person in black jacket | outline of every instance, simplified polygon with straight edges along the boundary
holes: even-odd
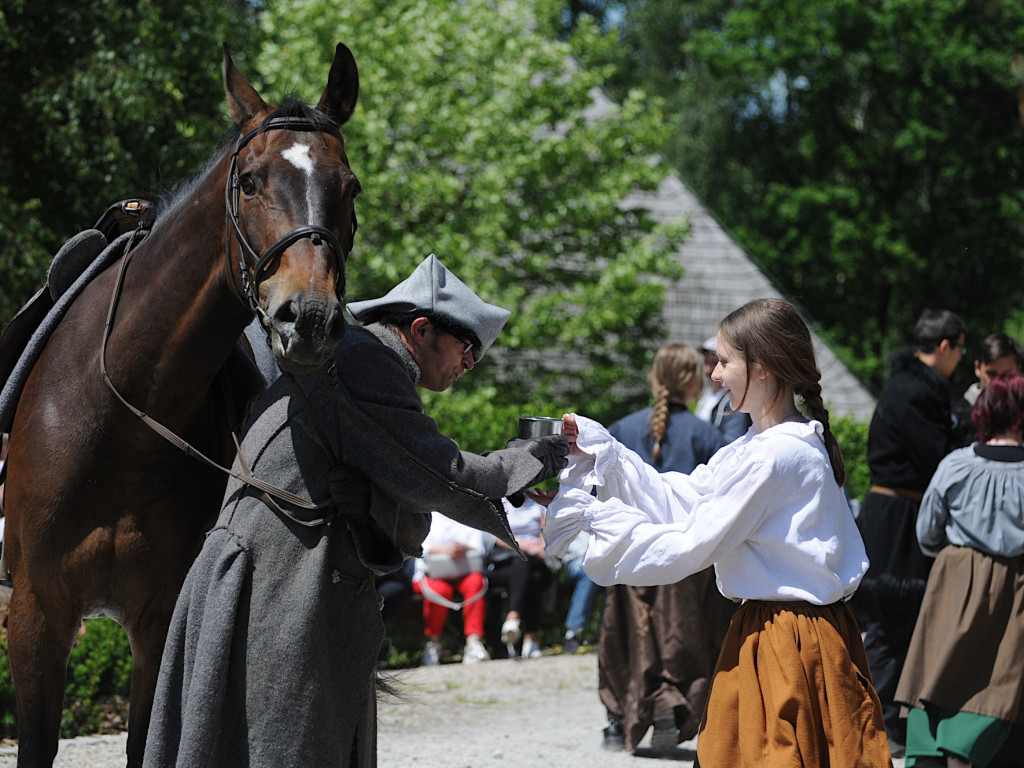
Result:
[[[875,688],[881,700],[887,733],[894,758],[903,756],[906,726],[899,718],[899,706],[893,700],[925,588],[931,564],[918,547],[915,530],[917,514],[924,491],[939,462],[952,449],[951,377],[965,350],[966,326],[957,315],[947,310],[926,310],[916,324],[912,349],[898,351],[891,359],[891,376],[879,398],[868,432],[868,461],[872,484],[857,520],[871,565],[855,598],[865,632],[864,643]]]

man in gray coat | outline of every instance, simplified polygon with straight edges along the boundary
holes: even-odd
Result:
[[[433,509],[493,534],[515,547],[500,500],[553,475],[564,465],[569,446],[562,436],[513,442],[484,456],[461,451],[424,412],[416,386],[442,392],[480,361],[510,314],[481,300],[432,255],[385,297],[349,304],[351,315],[367,325],[348,328],[331,365],[313,375],[281,377],[256,404],[221,514],[182,588],[164,651],[144,765],[150,768],[173,766],[323,767],[376,766],[375,664],[384,633],[373,576],[400,567],[405,557],[419,555]]]

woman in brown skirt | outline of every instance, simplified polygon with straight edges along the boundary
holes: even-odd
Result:
[[[895,698],[909,707],[907,722],[907,766],[1018,766],[1024,763],[1024,447],[1021,443],[1024,426],[1024,379],[1017,374],[998,376],[987,383],[972,412],[979,442],[952,452],[941,462],[926,491],[917,520],[917,538],[926,555],[936,556]]]
[[[859,585],[869,563],[844,491],[845,466],[825,409],[809,329],[792,304],[778,299],[761,299],[743,306],[721,321],[718,338],[719,361],[712,376],[727,389],[732,409],[750,414],[753,428],[688,475],[658,472],[592,420],[568,414],[562,430],[575,444],[557,496],[550,504],[545,531],[550,551],[557,554],[582,529],[592,534],[583,563],[586,573],[598,584],[626,583],[642,586],[674,582],[713,565],[721,594],[740,604],[724,641],[698,737],[697,754],[701,768],[753,768],[757,766],[873,767],[892,766],[879,700],[872,686],[859,630],[846,602]],[[800,397],[806,416],[795,405]]]
[[[676,583],[649,587],[615,585],[606,591],[598,654],[598,690],[609,719],[603,733],[603,748],[634,750],[652,727],[650,747],[657,754],[669,754],[679,743],[695,736],[705,707],[715,664],[735,606],[718,592],[712,568],[708,568]],[[717,429],[691,413],[686,405],[698,396],[702,383],[702,358],[696,350],[679,344],[667,344],[658,351],[648,377],[654,401],[652,406],[629,415],[608,427],[610,434],[659,470],[688,473],[708,460],[726,442]]]

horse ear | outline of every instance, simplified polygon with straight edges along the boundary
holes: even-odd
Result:
[[[347,122],[354,110],[358,94],[358,72],[354,56],[344,44],[339,43],[336,48],[335,56],[329,73],[328,82],[317,106],[319,110],[340,126]]]
[[[224,59],[223,66],[223,77],[228,104],[232,119],[238,125],[243,125],[262,110],[270,108],[236,66],[229,52],[227,43],[223,42]]]

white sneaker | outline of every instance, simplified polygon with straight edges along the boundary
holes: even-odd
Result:
[[[517,617],[512,619],[507,619],[502,625],[500,638],[502,643],[506,645],[513,645],[520,639],[521,635],[520,621]]]
[[[527,638],[523,642],[521,655],[523,659],[529,659],[540,658],[542,655],[542,651],[539,643],[535,640]]]
[[[480,662],[487,661],[491,659],[490,655],[481,641],[475,638],[467,639],[463,655],[463,664],[475,664]]]
[[[423,653],[421,662],[423,666],[433,666],[439,664],[440,654],[440,649],[438,644],[432,641],[427,641]]]

